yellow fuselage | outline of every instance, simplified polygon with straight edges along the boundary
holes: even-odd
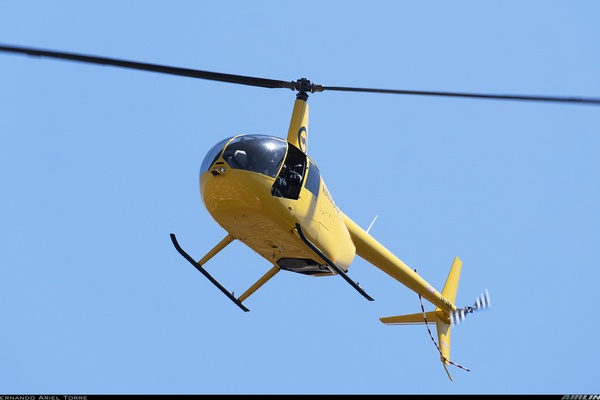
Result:
[[[272,195],[275,178],[256,172],[231,168],[223,159],[219,159],[213,164],[220,172],[205,171],[200,175],[200,186],[202,199],[208,211],[218,224],[224,228],[228,233],[248,246],[271,263],[285,269],[312,275],[332,275],[331,270],[326,266],[326,262],[313,252],[294,231],[296,222],[301,225],[306,236],[343,270],[347,270],[353,260],[356,250],[344,222],[342,215],[334,203],[322,179],[319,177],[319,193],[318,197],[302,186],[297,200]]]

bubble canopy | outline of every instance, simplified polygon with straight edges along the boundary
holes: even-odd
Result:
[[[241,169],[255,172],[275,178],[286,154],[287,148],[287,142],[283,139],[266,135],[240,135],[228,138],[221,141],[211,148],[205,157],[202,163],[200,172],[201,174],[209,170],[213,163],[221,156],[232,169]]]

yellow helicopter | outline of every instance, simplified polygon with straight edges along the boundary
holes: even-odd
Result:
[[[434,305],[436,309],[426,312],[421,302],[421,312],[380,318],[384,324],[421,324],[436,323],[437,340],[430,334],[439,352],[442,363],[450,379],[447,365],[452,364],[468,371],[468,369],[450,360],[450,328],[465,319],[467,314],[491,307],[490,298],[487,290],[477,297],[473,305],[459,308],[455,304],[462,263],[458,257],[454,258],[445,284],[441,291],[437,290],[384,246],[337,207],[316,165],[307,155],[309,113],[308,100],[309,94],[326,91],[360,92],[507,100],[540,101],[576,104],[600,105],[600,99],[591,98],[436,92],[340,87],[317,85],[304,78],[292,82],[174,67],[71,53],[6,45],[0,45],[0,51],[39,57],[45,57],[140,70],[267,88],[284,88],[297,92],[286,139],[264,135],[238,135],[222,140],[212,147],[202,162],[199,177],[201,198],[211,216],[227,232],[223,239],[197,261],[179,246],[175,234],[170,235],[173,245],[181,255],[242,310],[249,311],[244,302],[263,285],[282,270],[313,276],[339,276],[369,301],[374,299],[348,275],[348,270],[356,255],[380,269]],[[235,240],[239,240],[264,258],[271,267],[261,278],[238,297],[229,291],[204,268],[205,263]]]

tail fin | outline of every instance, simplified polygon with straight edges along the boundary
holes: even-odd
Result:
[[[445,367],[449,364],[450,356],[450,328],[451,322],[449,316],[438,307],[437,306],[435,311],[436,319],[436,324],[438,339],[441,360]],[[455,302],[462,265],[462,261],[457,257],[455,257],[448,276],[442,291],[442,295],[454,305]]]
[[[490,304],[489,297],[487,290],[477,298],[474,306],[460,309],[453,306],[455,311],[449,314],[438,307],[433,311],[425,312],[422,302],[421,305],[422,312],[418,313],[403,315],[380,318],[383,323],[403,325],[408,324],[428,324],[428,322],[435,322],[436,326],[438,341],[436,342],[427,325],[427,328],[431,338],[437,347],[440,354],[440,358],[449,378],[453,380],[448,371],[447,365],[452,364],[469,372],[469,369],[450,361],[450,328],[465,318],[466,314],[482,308],[489,308]],[[453,305],[455,302],[462,265],[462,261],[457,257],[455,257],[441,294],[446,299]]]

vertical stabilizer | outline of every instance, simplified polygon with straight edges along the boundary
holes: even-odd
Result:
[[[436,327],[441,360],[444,365],[444,369],[450,362],[450,341],[451,329],[450,316],[438,307],[437,306],[435,311],[436,319]],[[442,291],[442,296],[452,303],[455,303],[462,266],[462,261],[457,257],[455,257],[446,281]],[[449,378],[452,379],[446,368]]]
[[[455,303],[456,295],[462,267],[462,261],[457,257],[455,257],[448,276],[442,291],[442,295],[453,304]]]
[[[450,357],[450,316],[437,307],[435,311],[438,337],[438,341],[442,355],[442,361],[446,364]],[[452,303],[455,303],[462,265],[462,261],[457,257],[455,257],[446,281],[442,291],[442,296]]]

